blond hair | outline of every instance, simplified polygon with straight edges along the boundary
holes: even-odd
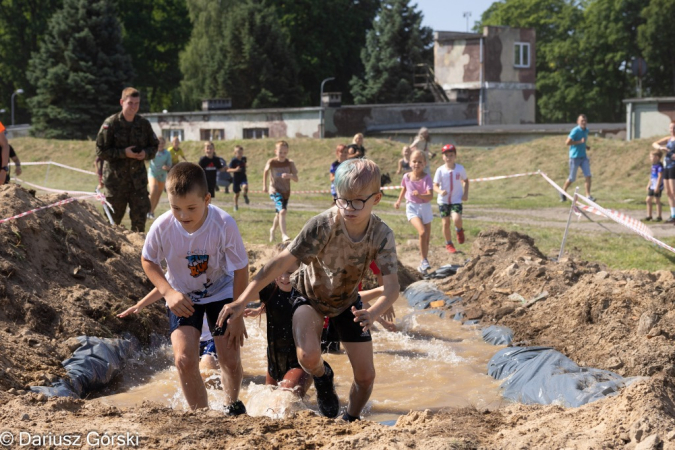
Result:
[[[121,100],[125,100],[129,97],[140,97],[140,92],[136,89],[132,87],[126,87],[122,92],[121,96]]]
[[[345,161],[340,164],[335,174],[334,186],[336,191],[340,197],[349,197],[361,194],[367,191],[374,193],[379,191],[381,186],[381,176],[379,167],[373,161],[365,159],[358,158]]]

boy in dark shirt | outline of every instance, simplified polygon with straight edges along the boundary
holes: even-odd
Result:
[[[215,146],[211,141],[207,141],[204,148],[205,156],[201,157],[198,164],[204,171],[206,175],[208,190],[212,198],[215,196],[216,183],[217,171],[224,169],[220,158],[216,157],[215,152]]]
[[[230,162],[228,172],[232,174],[233,178],[233,182],[234,202],[235,202],[234,211],[238,211],[238,201],[240,193],[242,190],[245,203],[249,205],[248,190],[248,185],[246,173],[246,168],[247,160],[245,156],[243,156],[244,150],[242,146],[237,145],[234,149],[234,156]]]

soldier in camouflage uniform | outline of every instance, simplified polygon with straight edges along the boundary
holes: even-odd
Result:
[[[120,224],[128,203],[130,210],[131,230],[144,233],[147,213],[151,210],[147,186],[148,182],[145,160],[152,160],[156,154],[159,142],[148,120],[137,115],[140,103],[140,94],[135,88],[126,88],[122,93],[121,103],[122,111],[107,118],[100,129],[96,143],[96,155],[104,161],[103,172],[103,182],[107,191],[106,199],[113,207],[112,217],[116,224]]]

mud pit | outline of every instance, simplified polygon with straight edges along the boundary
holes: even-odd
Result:
[[[675,387],[671,381],[675,370],[673,296],[675,280],[672,272],[610,271],[600,265],[570,258],[555,264],[542,255],[528,236],[498,230],[485,231],[473,244],[470,263],[455,276],[437,282],[443,290],[462,294],[465,317],[512,327],[517,344],[552,346],[582,365],[612,370],[625,376],[646,376],[617,395],[576,409],[553,406],[506,404],[493,412],[466,408],[409,412],[392,428],[368,421],[351,424],[325,419],[303,410],[295,418],[280,420],[246,417],[226,418],[218,411],[180,411],[145,403],[139,407],[117,409],[93,400],[51,398],[24,392],[29,385],[46,385],[64,374],[60,362],[71,354],[73,337],[83,334],[115,338],[131,334],[147,345],[151,333],[166,334],[167,324],[162,307],[156,305],[138,316],[121,322],[114,315],[137,301],[150,288],[138,263],[143,236],[109,227],[92,206],[79,202],[47,210],[4,225],[0,235],[0,437],[4,431],[15,434],[14,448],[19,448],[20,432],[29,433],[35,448],[60,448],[56,436],[80,436],[82,449],[102,434],[129,436],[141,448],[229,448],[249,449],[314,448],[440,449],[473,448],[675,448]],[[0,189],[2,218],[56,201],[58,196],[36,198],[17,186],[5,186]],[[548,297],[528,306],[508,298],[514,292],[529,300],[545,290]],[[253,265],[259,267],[266,252],[252,251]]]

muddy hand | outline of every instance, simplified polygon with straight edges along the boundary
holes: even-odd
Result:
[[[355,317],[353,321],[359,324],[364,332],[368,331],[372,324],[372,317],[369,311],[365,309],[359,310],[352,306],[351,310]]]

